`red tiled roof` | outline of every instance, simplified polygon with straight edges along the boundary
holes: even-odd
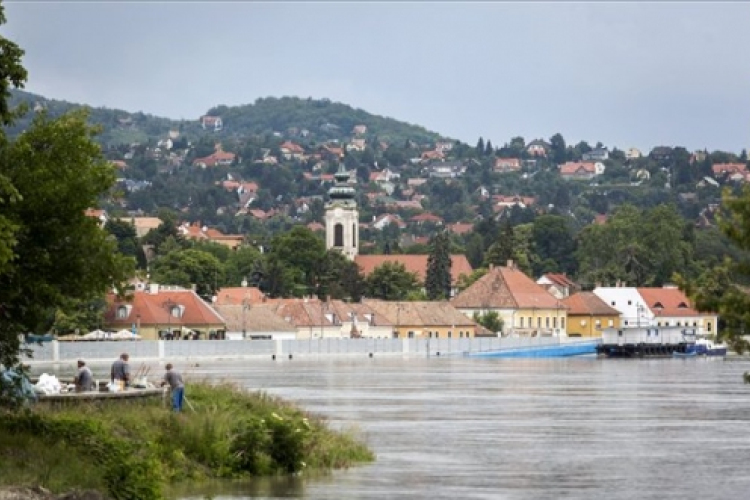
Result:
[[[548,273],[544,275],[544,276],[556,285],[564,287],[574,287],[577,285],[573,281],[568,278],[565,274],[553,273]]]
[[[474,227],[473,223],[456,223],[454,224],[450,224],[446,227],[452,232],[458,234],[465,234],[473,231]]]
[[[364,275],[366,276],[373,272],[376,268],[386,262],[396,262],[404,265],[407,271],[416,273],[420,282],[424,282],[426,275],[427,265],[429,256],[425,254],[419,255],[400,255],[357,255],[354,260],[360,267]],[[473,269],[464,254],[451,255],[452,264],[451,269],[451,274],[452,282],[456,283],[461,274],[470,275]]]
[[[712,165],[712,170],[715,175],[726,173],[734,174],[735,173],[746,173],[746,164],[742,163],[717,163]]]
[[[235,305],[242,304],[245,300],[249,303],[258,303],[262,302],[265,295],[256,287],[225,287],[218,290],[216,294],[217,299],[215,303],[217,305]]]
[[[535,282],[516,267],[495,267],[469,287],[458,294],[452,301],[454,306],[460,308],[507,308],[511,309],[532,308],[540,308],[551,309],[564,308],[564,305],[543,287]]]
[[[423,213],[418,215],[413,216],[410,220],[414,222],[441,222],[444,220],[438,216],[431,213]]]
[[[646,304],[656,316],[678,317],[683,316],[697,316],[701,314],[693,308],[688,298],[682,291],[677,288],[669,288],[645,287],[636,289],[644,300]]]
[[[596,168],[594,162],[566,162],[560,166],[560,175],[573,175],[582,172],[584,172],[588,174],[592,174],[596,173]]]
[[[565,298],[561,301],[568,309],[568,315],[580,315],[619,316],[619,311],[611,307],[593,292],[579,292]]]
[[[105,322],[109,328],[131,328],[134,323],[140,322],[141,326],[148,325],[161,326],[165,327],[169,324],[186,326],[213,325],[224,325],[224,319],[192,290],[159,290],[157,294],[144,291],[135,291],[131,302],[120,301],[113,295],[107,296],[108,308],[105,314]],[[120,305],[132,306],[128,315],[124,318],[117,318],[117,310]],[[169,307],[183,306],[184,310],[181,317],[170,316]]]

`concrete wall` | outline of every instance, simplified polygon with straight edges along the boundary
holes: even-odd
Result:
[[[344,355],[355,356],[384,355],[461,355],[465,353],[517,347],[550,345],[566,341],[564,338],[432,338],[394,339],[376,338],[344,339],[330,338],[307,340],[259,340],[245,341],[221,340],[139,341],[49,342],[41,345],[35,344],[26,345],[33,351],[33,358],[22,360],[27,363],[57,363],[72,364],[80,358],[90,362],[114,361],[125,351],[130,355],[131,363],[142,361],[203,359],[211,360],[265,356],[287,357],[291,356],[337,356]]]

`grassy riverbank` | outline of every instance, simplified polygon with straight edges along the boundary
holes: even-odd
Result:
[[[40,485],[57,492],[79,489],[91,489],[105,492],[114,498],[148,500],[163,498],[164,488],[171,484],[220,478],[239,478],[342,468],[374,460],[373,453],[350,432],[334,432],[319,418],[305,413],[291,404],[263,393],[248,393],[230,385],[190,384],[186,393],[190,403],[182,414],[175,415],[159,403],[102,402],[78,404],[61,409],[35,408],[31,411],[14,414],[0,414],[0,485]]]

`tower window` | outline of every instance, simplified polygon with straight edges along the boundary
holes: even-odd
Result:
[[[343,228],[343,224],[337,223],[334,227],[334,247],[343,247],[344,245]]]
[[[356,224],[353,224],[352,227],[352,246],[356,248],[357,246],[357,239]]]

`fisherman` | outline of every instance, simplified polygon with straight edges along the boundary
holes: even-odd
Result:
[[[78,392],[83,392],[90,391],[94,389],[94,382],[92,372],[83,360],[78,360],[77,364],[78,368],[78,374],[74,377],[75,391]]]
[[[174,370],[172,364],[169,363],[165,366],[166,370],[163,380],[161,383],[162,387],[169,383],[171,389],[172,407],[174,412],[178,413],[182,411],[184,396],[184,385],[182,377],[178,371]]]
[[[130,368],[128,363],[129,359],[129,355],[126,353],[122,353],[119,358],[112,364],[111,371],[111,382],[118,385],[121,391],[130,384]]]

